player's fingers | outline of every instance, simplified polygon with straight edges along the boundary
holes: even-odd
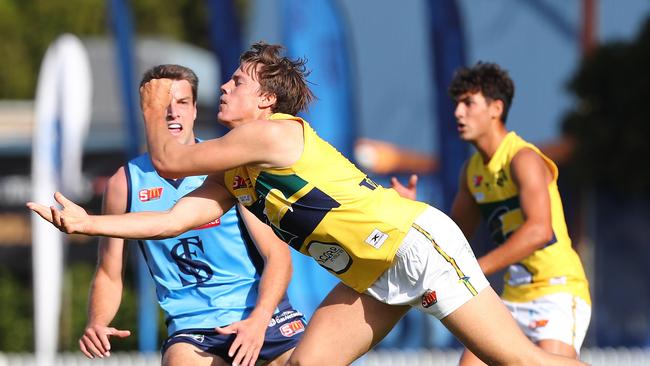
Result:
[[[248,353],[244,346],[240,344],[239,348],[234,356],[233,362],[233,366],[237,366],[248,365],[247,361],[246,364],[244,361],[246,360],[247,354]]]
[[[87,334],[86,334],[100,353],[100,357],[103,357],[107,352],[110,347],[110,343],[107,338],[106,334],[98,332],[87,332]],[[105,346],[105,344],[109,345],[108,349]]]
[[[391,185],[393,188],[398,190],[403,188],[403,186],[396,177],[391,177]]]
[[[227,335],[236,333],[236,329],[233,327],[229,325],[230,326],[222,327],[216,327],[215,330],[218,333],[223,335]]]
[[[111,336],[115,336],[120,338],[124,338],[130,336],[131,332],[128,330],[119,330],[114,328],[110,328],[111,332],[110,334]]]
[[[98,357],[103,358],[105,351],[101,343],[97,337],[94,333],[87,332],[82,338],[83,341],[86,347],[89,352]]]
[[[70,200],[61,193],[59,192],[55,192],[54,197],[56,201],[60,204],[61,204],[64,209],[71,206],[76,206],[76,204]]]
[[[228,355],[231,357],[235,357],[236,353],[238,355],[236,356],[240,358],[238,353],[239,353],[242,343],[238,336],[237,336],[231,345],[228,351]]]
[[[58,228],[61,230],[62,229],[61,216],[60,212],[56,207],[52,206],[50,206],[50,211],[52,219],[52,223]]]
[[[100,333],[98,338],[101,343],[102,347],[103,347],[104,353],[106,356],[110,356],[111,345],[109,339],[109,335],[111,335],[110,331],[106,333]]]
[[[418,175],[414,174],[412,174],[409,179],[409,188],[415,188],[417,184],[418,179]]]
[[[245,355],[240,365],[245,366],[255,366],[255,365],[259,351],[255,347],[251,347]]]
[[[40,216],[44,219],[50,222],[52,222],[52,217],[50,208],[46,206],[33,202],[29,202],[26,204],[28,208]]]
[[[86,347],[86,346],[82,339],[79,339],[79,347],[81,352],[87,357],[91,359],[94,359],[94,357],[92,353],[90,353]]]

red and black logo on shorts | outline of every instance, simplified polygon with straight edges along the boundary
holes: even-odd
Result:
[[[289,323],[282,325],[279,329],[281,333],[284,337],[291,337],[296,334],[303,332],[305,330],[305,326],[301,320],[296,320]]]
[[[427,290],[422,296],[422,299],[421,303],[424,308],[428,308],[433,305],[437,303],[437,296],[435,291],[431,290]]]

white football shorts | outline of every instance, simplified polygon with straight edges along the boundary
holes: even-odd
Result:
[[[392,305],[408,305],[441,319],[445,317],[472,298],[489,285],[477,262],[469,244],[461,231],[451,218],[433,207],[429,207],[416,220],[404,239],[396,254],[393,263],[366,292],[377,300]]]
[[[535,343],[546,339],[558,340],[574,347],[578,355],[585,337],[591,317],[591,306],[581,298],[569,293],[558,293],[542,296],[530,302],[515,302],[503,301],[526,336]]]

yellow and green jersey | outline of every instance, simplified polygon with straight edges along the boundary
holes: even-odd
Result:
[[[225,173],[225,183],[233,195],[262,221],[270,225],[278,237],[303,254],[311,256],[322,266],[338,277],[347,285],[359,292],[365,291],[390,265],[403,238],[415,219],[428,205],[400,197],[395,190],[384,188],[371,180],[333,147],[318,136],[308,123],[300,118],[285,114],[274,114],[269,119],[293,120],[303,125],[304,147],[300,160],[286,168],[262,169],[248,166],[231,169]]]
[[[527,302],[547,294],[562,292],[572,293],[590,303],[588,283],[579,257],[572,247],[566,226],[562,204],[557,185],[558,171],[557,166],[536,147],[522,139],[513,132],[509,132],[501,143],[493,157],[486,165],[478,152],[470,158],[467,168],[466,184],[478,205],[487,225],[491,237],[497,245],[504,243],[512,233],[523,224],[524,218],[520,205],[518,188],[513,181],[510,169],[512,158],[523,148],[530,148],[541,156],[552,173],[554,179],[548,186],[551,208],[553,238],[541,248],[519,262],[510,266],[504,277],[504,292],[502,297],[506,300],[516,302]]]

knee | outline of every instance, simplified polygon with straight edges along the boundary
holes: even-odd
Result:
[[[285,366],[295,366],[302,365],[302,363],[297,358],[292,356],[292,357],[289,358],[285,364]]]
[[[320,362],[313,357],[309,357],[308,355],[300,355],[299,353],[293,352],[289,358],[285,365],[290,366],[318,366],[326,364],[330,364],[327,362]]]

